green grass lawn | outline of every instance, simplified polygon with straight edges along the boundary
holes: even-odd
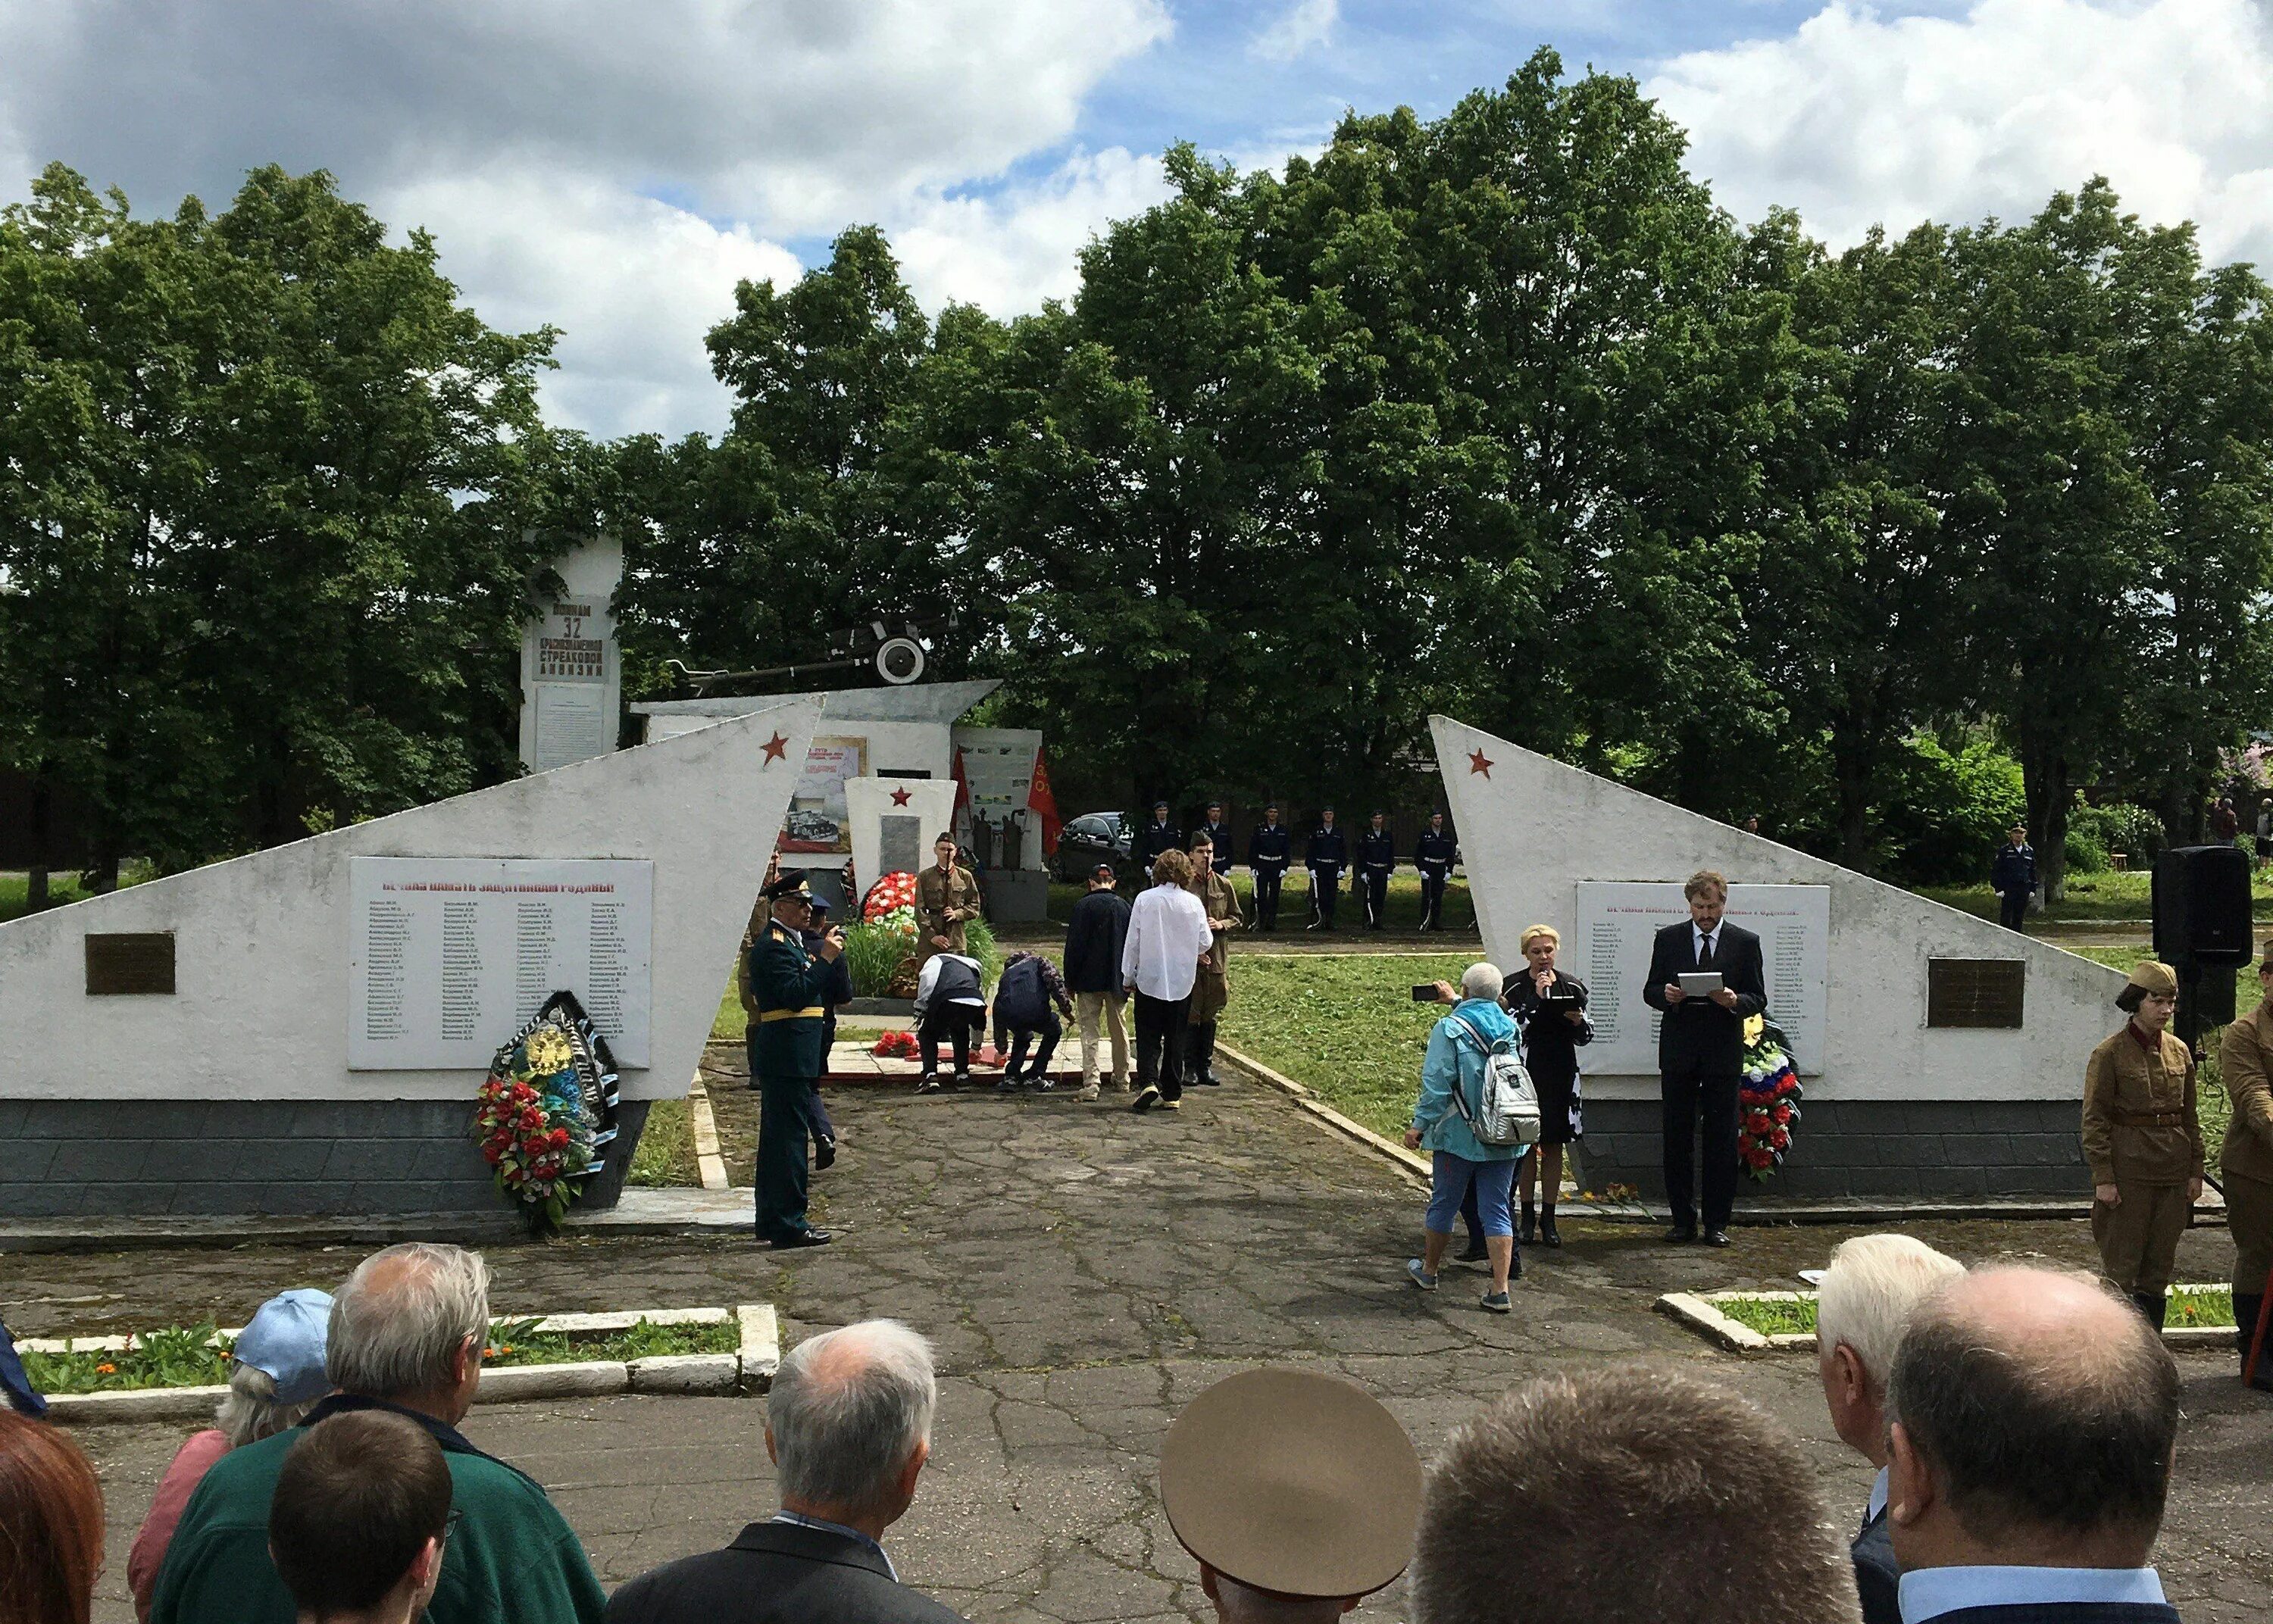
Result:
[[[2067,897],[2030,918],[2052,920],[2145,919],[2151,914],[2151,873],[2144,869],[2085,873],[2070,872],[2066,882]],[[1921,887],[1918,894],[1984,918],[1997,918],[1999,901],[1984,882],[1964,887]],[[2261,918],[2273,918],[2273,868],[2257,871],[2252,879],[2254,912]]]
[[[1312,1089],[1324,1103],[1387,1136],[1399,1136],[1410,1120],[1429,1033],[1442,1007],[1413,1003],[1408,990],[1414,984],[1457,977],[1475,958],[1474,953],[1354,956],[1242,957],[1234,948],[1231,969],[1232,1000],[1219,1024],[1222,1040]]]
[[[655,1101],[651,1106],[626,1178],[627,1184],[643,1186],[695,1186],[700,1185],[699,1169],[694,1148],[689,1103],[684,1099]]]
[[[28,876],[21,872],[0,872],[0,923],[23,917],[26,909]],[[80,889],[75,875],[54,872],[49,877],[49,903],[53,906],[80,901],[91,894]]]
[[[160,1388],[219,1386],[229,1381],[230,1343],[208,1321],[195,1326],[166,1328],[141,1334],[136,1346],[121,1351],[94,1351],[54,1353],[27,1351],[21,1355],[33,1386],[51,1396]],[[541,1319],[493,1320],[484,1362],[492,1366],[529,1366],[592,1360],[621,1361],[656,1356],[737,1351],[740,1329],[735,1321],[691,1325],[656,1325],[642,1320],[624,1331],[566,1334],[537,1331]]]
[[[1817,1300],[1812,1294],[1801,1294],[1795,1299],[1738,1296],[1712,1300],[1720,1313],[1761,1335],[1812,1335],[1817,1329]],[[2171,1327],[2231,1328],[2234,1323],[2230,1287],[2210,1286],[2199,1290],[2177,1289],[2169,1293],[2165,1323]]]

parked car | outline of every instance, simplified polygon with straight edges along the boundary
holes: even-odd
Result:
[[[1099,861],[1111,862],[1118,872],[1126,872],[1133,847],[1133,834],[1124,815],[1117,811],[1086,813],[1070,819],[1061,827],[1054,862],[1056,877],[1062,881],[1077,883],[1084,881]]]

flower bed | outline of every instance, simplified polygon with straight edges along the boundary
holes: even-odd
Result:
[[[1657,1306],[1722,1345],[1738,1351],[1812,1349],[1816,1345],[1817,1299],[1813,1291],[1722,1291],[1667,1294]],[[2213,1341],[2226,1337],[2233,1324],[2231,1289],[2225,1284],[2184,1284],[2171,1288],[2164,1329],[2165,1337],[2179,1342]]]
[[[122,1337],[28,1339],[19,1346],[31,1382],[44,1394],[60,1395],[171,1388],[216,1387],[228,1382],[234,1336],[209,1321],[195,1326],[166,1328]],[[642,1317],[628,1327],[553,1329],[545,1317],[492,1321],[484,1365],[503,1367],[599,1360],[620,1362],[664,1356],[737,1352],[740,1329],[731,1315],[679,1323],[659,1323]]]

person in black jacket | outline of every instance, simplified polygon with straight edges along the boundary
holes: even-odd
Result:
[[[1374,932],[1384,930],[1389,880],[1396,861],[1393,838],[1385,827],[1385,813],[1377,811],[1371,817],[1369,828],[1361,834],[1357,844],[1355,872],[1356,888],[1362,899],[1367,930]]]
[[[1171,819],[1169,804],[1165,800],[1158,800],[1152,805],[1151,819],[1140,832],[1136,843],[1135,857],[1148,875],[1151,865],[1163,851],[1182,849],[1182,835]]]
[[[829,972],[820,995],[825,1013],[823,1019],[822,1076],[826,1075],[829,1056],[836,1040],[837,1007],[853,997],[848,961],[841,956],[829,962]],[[821,1077],[815,1077],[808,1097],[807,1109],[814,1138],[814,1164],[816,1169],[830,1168],[836,1156],[837,1142],[834,1126],[820,1092]],[[811,923],[800,934],[808,950],[817,955],[828,934],[829,903],[816,897],[811,904]]]
[[[1335,827],[1335,812],[1331,806],[1322,809],[1320,824],[1312,831],[1306,844],[1305,861],[1309,877],[1312,906],[1310,929],[1333,932],[1340,876],[1348,858],[1346,835]]]
[[[910,1508],[929,1455],[936,1387],[929,1343],[896,1321],[862,1321],[806,1338],[782,1358],[768,1398],[766,1442],[777,1470],[781,1508],[770,1521],[751,1523],[725,1548],[682,1559],[628,1581],[610,1598],[608,1624],[964,1624],[959,1614],[900,1583],[881,1538]]]
[[[1421,931],[1442,931],[1442,904],[1457,853],[1456,842],[1444,827],[1444,814],[1440,812],[1431,814],[1428,828],[1418,838],[1414,860],[1421,876],[1422,917],[1420,926]]]
[[[1260,930],[1275,932],[1282,880],[1291,864],[1291,833],[1279,823],[1279,808],[1274,804],[1264,808],[1264,820],[1250,832],[1247,859],[1253,879],[1255,904]]]
[[[2011,930],[2023,930],[2029,904],[2036,882],[2036,857],[2028,842],[2026,826],[2017,825],[2008,831],[2008,844],[1999,850],[1992,863],[1992,887],[2000,899],[1999,924]]]
[[[1115,870],[1109,862],[1094,864],[1087,894],[1076,903],[1069,922],[1063,967],[1064,985],[1074,997],[1080,1035],[1083,1074],[1082,1099],[1095,1100],[1100,1094],[1098,1062],[1099,1029],[1101,1017],[1110,1033],[1113,1081],[1116,1091],[1127,1091],[1130,1080],[1129,1036],[1123,1013],[1125,999],[1121,963],[1132,906],[1114,891]]]
[[[1212,865],[1217,875],[1227,875],[1233,863],[1234,855],[1230,829],[1223,820],[1223,804],[1219,801],[1211,801],[1206,804],[1204,820],[1193,832],[1193,839],[1206,838],[1212,849]]]
[[[1583,1133],[1577,1049],[1593,1041],[1587,984],[1556,965],[1560,934],[1550,925],[1534,924],[1519,939],[1526,967],[1507,977],[1503,996],[1523,1036],[1523,1054],[1539,1100],[1542,1128],[1534,1154],[1523,1159],[1519,1177],[1520,1204],[1519,1235],[1521,1245],[1539,1239],[1550,1248],[1560,1247],[1555,1211],[1562,1177],[1564,1149]],[[1534,1182],[1538,1190],[1538,1209],[1534,1208]]]
[[[1660,1033],[1664,1178],[1673,1223],[1665,1239],[1675,1245],[1694,1241],[1699,1236],[1696,1179],[1691,1149],[1702,1127],[1704,1238],[1707,1245],[1726,1246],[1738,1170],[1738,1116],[1744,1021],[1767,1007],[1764,969],[1759,937],[1722,919],[1729,888],[1723,876],[1707,869],[1692,875],[1684,887],[1692,918],[1657,931],[1643,993],[1647,1005],[1663,1013]],[[1679,975],[1717,972],[1723,984],[1710,994],[1685,995],[1678,982]]]

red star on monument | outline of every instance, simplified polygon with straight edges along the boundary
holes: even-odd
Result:
[[[1479,750],[1469,753],[1472,775],[1481,775],[1489,779],[1489,769],[1495,764]]]
[[[892,804],[896,806],[904,806],[908,805],[911,797],[909,791],[904,788],[894,790],[891,797]]]
[[[776,731],[763,748],[765,760],[785,760],[786,737]]]

